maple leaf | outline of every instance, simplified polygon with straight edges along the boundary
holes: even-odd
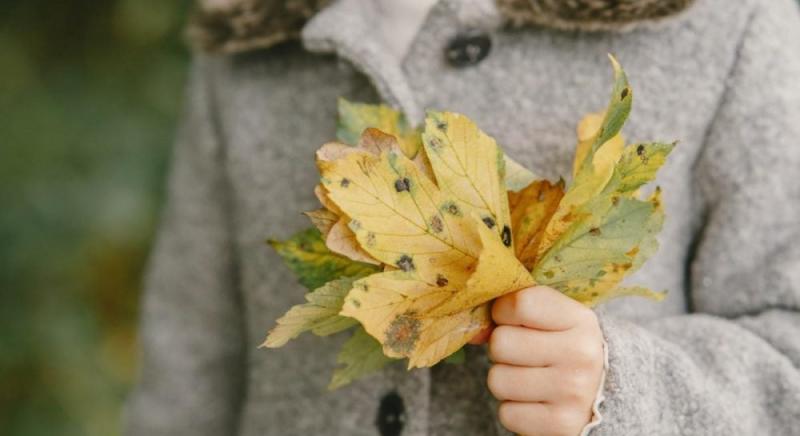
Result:
[[[612,56],[611,59],[615,74],[615,83],[610,101],[601,121],[594,115],[586,118],[579,127],[579,141],[574,168],[574,179],[546,226],[537,249],[536,261],[532,272],[537,283],[550,286],[588,305],[593,306],[617,294],[622,295],[633,291],[614,291],[624,277],[639,268],[656,250],[658,246],[655,235],[660,231],[664,218],[659,189],[647,200],[637,198],[638,188],[653,180],[657,171],[673,148],[674,144],[653,143],[625,145],[619,133],[630,111],[633,95],[624,72]],[[634,294],[660,299],[664,294],[638,288]]]
[[[513,255],[507,194],[504,183],[504,158],[497,144],[465,117],[459,114],[430,112],[422,139],[437,183],[428,179],[413,162],[397,150],[389,149],[378,155],[354,149],[338,159],[318,162],[327,197],[352,220],[350,226],[361,246],[374,258],[399,270],[372,275],[359,281],[349,295],[341,313],[358,319],[367,331],[382,343],[387,356],[409,358],[409,367],[432,365],[459,349],[477,332],[488,325],[488,308],[483,304],[503,292],[510,292],[533,282],[530,275]]]
[[[534,284],[548,285],[591,307],[615,297],[634,295],[660,299],[665,295],[639,286],[621,287],[620,282],[644,263],[658,248],[657,236],[664,219],[660,188],[647,198],[639,198],[639,188],[653,180],[675,144],[647,143],[626,145],[620,131],[631,109],[633,93],[619,64],[611,57],[615,80],[610,101],[605,111],[587,116],[579,123],[571,183],[542,181],[504,154],[499,146],[466,117],[457,113],[429,111],[422,131],[409,126],[401,114],[391,108],[340,101],[339,140],[347,143],[327,143],[316,153],[321,182],[314,191],[324,208],[306,213],[318,229],[317,235],[339,260],[338,266],[356,274],[346,283],[333,282],[310,293],[308,303],[294,307],[278,323],[267,342],[278,347],[305,330],[325,334],[361,324],[341,351],[331,388],[341,386],[398,358],[408,358],[408,368],[431,366],[459,351],[476,333],[490,324],[489,304],[492,299]],[[295,261],[289,265],[299,271],[311,264]]]

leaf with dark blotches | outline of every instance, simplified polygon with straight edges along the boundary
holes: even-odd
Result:
[[[440,317],[425,316],[426,312],[447,300],[458,291],[458,287],[448,284],[436,285],[420,280],[415,273],[403,271],[389,271],[372,275],[357,281],[345,300],[341,315],[357,319],[367,331],[383,345],[384,354],[391,357],[409,359],[408,368],[431,366],[458,350],[476,334],[490,324],[488,305],[466,307],[454,314]]]
[[[319,231],[312,228],[297,233],[285,241],[270,240],[269,243],[283,259],[287,265],[296,275],[301,283],[308,289],[315,289],[334,279],[341,277],[361,277],[379,271],[378,266],[352,260],[332,252],[326,246]]]
[[[640,198],[639,189],[654,179],[674,144],[650,143],[626,145],[621,130],[631,110],[632,92],[625,73],[613,57],[614,85],[608,105],[603,112],[587,115],[580,123],[570,185],[539,180],[503,153],[494,140],[463,115],[447,112],[428,112],[422,133],[409,125],[399,112],[385,106],[340,102],[339,143],[326,143],[316,154],[321,181],[314,191],[324,208],[307,214],[325,236],[324,244],[317,231],[313,243],[298,240],[292,250],[276,246],[304,281],[314,283],[349,273],[359,278],[344,285],[334,281],[308,295],[308,303],[297,306],[281,318],[266,345],[278,346],[305,330],[325,335],[357,324],[361,326],[344,346],[331,387],[336,388],[399,358],[408,359],[408,368],[431,366],[450,357],[490,323],[490,300],[531,285],[548,285],[589,306],[622,296],[634,295],[660,299],[665,295],[639,286],[623,287],[620,282],[656,252],[664,215],[660,189],[646,198]]]
[[[349,227],[355,234],[360,246],[374,258],[387,265],[403,270],[416,272],[421,279],[433,283],[441,273],[453,283],[465,283],[478,254],[479,242],[472,222],[464,215],[470,212],[459,207],[455,198],[445,196],[407,157],[395,150],[386,150],[379,157],[364,151],[354,152],[334,161],[323,161],[318,163],[328,197],[351,219]]]
[[[620,292],[619,284],[625,277],[638,269],[659,248],[656,236],[662,227],[664,216],[659,189],[648,199],[638,198],[638,188],[651,182],[673,148],[672,144],[653,143],[626,145],[619,132],[630,109],[631,93],[624,73],[612,57],[615,70],[616,84],[604,116],[596,115],[586,116],[578,128],[579,141],[574,168],[574,178],[547,225],[542,240],[539,244],[532,272],[537,283],[550,286],[581,302],[592,306],[616,296],[633,295],[661,298],[662,294],[637,288],[635,292]]]
[[[429,111],[425,121],[423,136],[424,149],[429,160],[438,185],[443,194],[454,201],[460,208],[471,213],[477,213],[487,226],[499,235],[505,230],[510,233],[510,218],[505,181],[505,155],[493,139],[480,130],[470,119],[458,113]],[[509,237],[509,246],[513,243]]]

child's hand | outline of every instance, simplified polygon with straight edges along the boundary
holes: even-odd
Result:
[[[603,341],[597,318],[592,310],[548,287],[535,287],[522,290],[497,299],[493,304],[492,315],[497,326],[489,337],[489,355],[494,363],[488,375],[488,386],[493,395],[502,401],[498,414],[500,422],[510,431],[526,435],[578,435],[592,417],[592,406],[597,393],[603,370]]]

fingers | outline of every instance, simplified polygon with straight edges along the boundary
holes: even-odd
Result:
[[[493,362],[513,365],[535,367],[542,367],[556,364],[563,360],[562,356],[570,354],[572,346],[570,342],[570,335],[559,332],[543,332],[519,326],[497,326],[489,339],[489,357]]]
[[[579,371],[568,371],[554,367],[534,368],[500,364],[491,366],[487,380],[487,384],[490,391],[498,400],[505,401],[557,403],[573,405],[591,403],[596,393],[597,380],[590,373]]]
[[[596,318],[591,310],[574,300],[548,287],[538,286],[509,294],[499,298],[493,303],[492,316],[497,325],[515,325],[528,327],[534,329],[552,331],[561,331],[570,329],[582,323]]]
[[[591,410],[582,411],[578,409],[558,407],[543,403],[525,403],[509,401],[504,401],[498,409],[498,419],[505,428],[512,432],[524,435],[531,435],[531,429],[536,429],[536,435],[574,435],[579,434],[584,425],[591,418]]]

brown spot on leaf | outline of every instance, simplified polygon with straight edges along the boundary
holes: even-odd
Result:
[[[501,233],[501,238],[503,243],[506,247],[510,247],[512,242],[511,235],[511,231],[509,226],[508,225],[504,225],[504,226]]]
[[[396,263],[396,266],[402,270],[407,272],[415,269],[414,263],[412,258],[405,254],[400,257]]]
[[[430,220],[430,225],[433,231],[437,233],[439,233],[443,231],[443,224],[441,219],[438,215],[434,215]]]
[[[346,178],[342,178],[340,182],[340,186],[343,188],[347,188],[350,184],[350,180]]]
[[[446,277],[441,274],[437,274],[436,282],[437,286],[442,287],[446,286],[449,282],[449,281]]]
[[[447,128],[447,123],[443,121],[439,120],[441,121],[437,121],[436,127],[441,131],[444,132],[446,132]]]
[[[394,186],[397,192],[410,191],[410,187],[411,181],[407,178],[403,178],[396,180]]]
[[[366,244],[369,246],[374,246],[376,242],[376,236],[374,232],[368,232],[366,238]]]
[[[493,218],[491,217],[483,217],[482,220],[489,229],[493,228],[495,226],[495,222]]]
[[[611,199],[613,207],[614,206],[617,206],[619,203],[619,197],[617,196],[615,196]]]
[[[628,263],[620,264],[614,263],[613,265],[612,263],[612,268],[613,272],[617,273],[626,271],[632,267],[632,263]]]
[[[460,209],[455,203],[451,202],[447,202],[443,204],[442,209],[443,210],[452,215],[457,216],[461,216],[461,212]]]
[[[401,314],[392,321],[385,332],[385,339],[384,343],[393,351],[402,355],[406,355],[412,352],[419,338],[421,321],[411,316],[408,312],[407,314]]]
[[[623,100],[627,97],[629,93],[629,89],[628,88],[624,88],[621,93],[620,98],[621,96],[621,100]]]
[[[359,300],[355,299],[351,299],[350,301],[352,305],[356,307],[356,308],[360,308],[361,304],[361,302]]]
[[[593,236],[600,236],[602,233],[600,229],[596,227],[589,229],[589,234],[591,234]]]
[[[632,257],[637,255],[639,251],[639,246],[636,246],[632,248],[632,249],[625,253],[627,256]]]

